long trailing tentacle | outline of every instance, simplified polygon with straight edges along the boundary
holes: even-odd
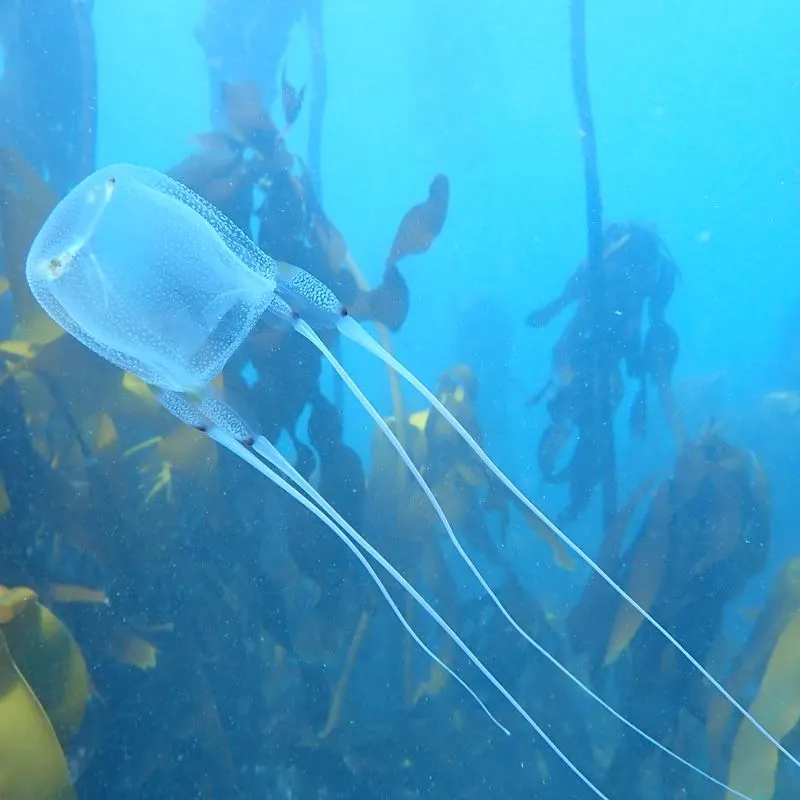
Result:
[[[200,407],[200,413],[213,423],[207,430],[210,436],[258,470],[305,507],[337,535],[367,568],[402,623],[422,649],[452,675],[477,701],[493,721],[507,732],[479,700],[473,690],[423,644],[394,604],[382,584],[357,548],[356,543],[393,577],[454,642],[459,648],[537,733],[563,763],[599,798],[609,800],[569,758],[505,687],[469,648],[458,635],[413,586],[391,564],[387,559],[350,525],[274,448],[264,437],[253,435],[235,412],[222,401],[209,395]],[[288,467],[288,475],[323,508],[318,507],[256,457],[250,448],[274,463],[282,471]]]
[[[676,638],[602,569],[589,555],[554,523],[533,503],[529,500],[489,457],[446,407],[405,367],[387,352],[352,318],[343,316],[338,327],[342,333],[394,369],[411,385],[447,420],[484,464],[528,510],[532,513],[545,525],[615,592],[634,609],[651,625],[723,696],[774,746],[795,765],[800,767],[800,761],[749,712]]]
[[[492,721],[507,734],[507,729],[496,719],[472,689],[423,642],[402,614],[386,588],[358,546],[362,548],[382,566],[443,629],[467,656],[544,739],[562,761],[590,788],[600,797],[604,796],[542,730],[428,603],[382,554],[365,540],[265,437],[252,433],[238,414],[210,391],[198,406],[182,394],[162,391],[157,394],[159,401],[183,422],[206,432],[209,436],[262,473],[316,516],[343,541],[364,567],[405,629],[422,650],[453,677],[473,698]],[[651,737],[623,716],[585,685],[550,653],[519,627],[497,600],[497,605],[511,623],[545,658],[617,719],[666,754],[704,778],[743,800],[751,799],[700,769]],[[309,496],[305,498],[251,452],[251,448]],[[493,592],[484,586],[493,597]]]
[[[320,504],[327,507],[322,510],[341,518],[324,499],[300,474],[265,437],[253,435],[235,412],[215,397],[209,396],[203,403],[195,404],[179,392],[157,391],[156,396],[160,403],[181,421],[208,435],[215,441],[235,454],[285,490],[284,481],[268,467],[256,459],[248,448],[252,447]],[[356,544],[334,525],[331,519],[320,516],[321,510],[312,508],[306,498],[298,497],[296,491],[290,488],[288,493],[327,525],[342,540],[364,567],[405,629],[425,653],[453,677],[472,696],[495,725],[508,735],[509,731],[496,719],[472,689],[422,641],[404,617],[383,583]],[[384,559],[381,555],[377,562],[382,564]]]
[[[611,706],[575,675],[549,651],[526,632],[507,610],[463,548],[439,503],[395,435],[377,413],[330,351],[306,323],[299,319],[294,326],[319,349],[377,423],[408,468],[426,495],[447,532],[450,539],[462,559],[501,613],[516,631],[545,658],[581,690],[624,725],[665,754],[719,787],[745,800],[749,798],[690,762],[651,736]]]
[[[359,323],[352,319],[330,289],[305,271],[292,267],[284,271],[284,281],[278,280],[277,295],[269,311],[281,319],[292,323],[294,328],[317,347],[383,430],[385,425],[363,395],[304,318],[308,312],[312,322],[336,328],[344,335],[391,367],[414,388],[446,419],[484,464],[515,497],[617,593],[652,625],[747,719],[775,746],[799,767],[800,762],[748,712],[690,652],[615,581],[578,545],[529,500],[489,457],[455,417],[419,379],[375,341]],[[572,679],[589,695],[632,730],[693,771],[738,796],[742,795],[662,745],[616,711],[586,686],[529,636],[507,613],[496,596],[486,584],[452,534],[451,539],[462,557],[500,610],[518,632],[543,655]],[[452,530],[434,498],[432,504],[450,535]],[[416,470],[405,455],[404,460],[413,474]],[[394,445],[397,438],[389,431],[387,435]],[[418,480],[423,491],[427,488],[420,476]]]

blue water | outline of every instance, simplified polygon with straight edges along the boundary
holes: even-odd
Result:
[[[410,313],[393,342],[395,354],[430,387],[457,361],[471,362],[481,382],[478,410],[490,455],[545,512],[555,517],[567,502],[565,487],[542,481],[535,454],[548,418],[544,407],[524,404],[546,379],[567,315],[539,330],[524,325],[525,316],[557,295],[587,250],[581,141],[572,91],[568,2],[465,3],[454,0],[321,0],[328,91],[321,147],[322,203],[367,279],[377,285],[398,223],[407,209],[424,198],[432,178],[443,172],[451,181],[447,222],[429,252],[401,264],[411,295]],[[762,609],[773,577],[796,554],[798,414],[771,418],[762,398],[770,392],[800,389],[785,366],[780,329],[800,291],[797,274],[800,245],[800,52],[797,47],[800,7],[788,0],[741,1],[621,0],[589,4],[586,22],[589,72],[605,220],[634,220],[658,230],[682,273],[666,315],[682,343],[672,382],[691,438],[709,421],[722,422],[725,437],[760,457],[772,483],[771,541],[765,566],[724,609],[724,634],[740,649],[750,629],[751,609]],[[403,716],[394,681],[399,656],[388,647],[401,635],[382,607],[356,669],[345,735],[323,753],[371,787],[362,797],[509,797],[508,774],[520,772],[519,796],[582,798],[591,795],[540,746],[526,751],[529,729],[515,724],[510,745],[455,691],[426,705],[424,724],[453,732],[447,748]],[[126,161],[167,171],[194,151],[193,136],[213,129],[208,70],[196,33],[210,0],[103,0],[94,9],[98,83],[97,167]],[[271,717],[259,731],[241,730],[234,710],[246,702],[232,685],[266,680],[249,660],[257,646],[248,638],[241,658],[218,668],[220,682],[235,700],[221,704],[239,784],[234,797],[328,797],[328,773],[307,767],[308,737],[269,740]],[[539,601],[561,643],[568,609],[582,594],[588,572],[556,569],[548,551],[515,513],[501,553],[522,587]],[[520,680],[539,714],[570,727],[573,715],[595,733],[591,746],[573,731],[566,749],[595,775],[619,733],[564,680],[543,669]],[[617,469],[622,499],[651,471],[666,479],[677,455],[653,392],[650,400],[651,436],[632,440],[625,423],[637,386],[630,380],[616,422]],[[447,551],[462,603],[474,602],[465,623],[499,676],[513,683],[531,662],[512,637],[500,640],[501,618],[486,616],[485,599]],[[284,54],[264,48],[263,60],[241,65],[242,79],[263,79],[264,66],[279,58],[294,86],[313,85],[307,22],[294,25]],[[392,412],[384,367],[346,342],[341,349],[345,365],[385,416]],[[344,397],[344,440],[369,468],[374,426],[355,400]],[[225,565],[257,561],[265,573],[282,571],[282,546],[240,544],[232,533]],[[617,682],[604,693],[655,725],[661,712],[636,699],[635,667],[623,662]],[[687,778],[681,795],[644,768],[640,798],[723,797],[718,788]],[[566,531],[593,554],[603,538],[597,491],[593,503]],[[107,797],[159,797],[160,786],[135,784],[123,764],[105,772]],[[708,770],[701,722],[681,730],[684,755]],[[491,750],[475,757],[482,773],[449,790],[446,775],[488,741]],[[285,140],[292,154],[308,151],[307,106]],[[231,461],[222,461],[243,494],[259,493],[261,484]],[[475,557],[491,581],[504,585],[503,571],[491,558]],[[321,668],[335,674],[347,652],[345,639]],[[277,71],[269,113],[282,120]],[[11,336],[7,298],[1,298],[2,335]],[[790,798],[798,769],[772,797]],[[424,410],[426,402],[406,391],[408,411]],[[223,797],[205,793],[199,780],[182,797]],[[326,365],[321,386],[332,397],[336,385]],[[624,789],[599,779],[598,785],[616,800]],[[306,625],[302,602],[288,626]],[[294,674],[287,698],[308,676]],[[714,775],[727,781],[728,759]],[[242,616],[258,616],[260,598]],[[283,531],[280,511],[269,522]],[[188,577],[179,594],[195,591]],[[571,666],[586,679],[586,664]],[[676,693],[675,705],[691,705]]]

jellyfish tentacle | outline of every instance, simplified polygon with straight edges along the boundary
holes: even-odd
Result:
[[[334,532],[343,540],[363,565],[404,627],[421,649],[468,691],[492,721],[505,733],[510,733],[492,714],[472,689],[425,644],[405,619],[383,583],[353,540],[358,535],[323,497],[295,468],[265,436],[251,433],[241,418],[221,399],[210,396],[204,399],[200,409],[213,425],[209,429],[209,435],[225,447],[231,450],[231,436],[237,447],[231,451],[243,459],[242,447],[250,454],[245,460],[276,483],[284,490],[288,491],[281,478],[259,460],[260,467],[253,463],[258,460],[250,453],[251,449],[281,472],[311,499],[298,497],[294,489],[288,493],[331,528],[331,523],[339,527]],[[396,579],[407,592],[411,590],[399,573],[395,574],[379,551],[369,554]],[[311,500],[319,507],[316,511],[309,505]],[[426,603],[425,610],[431,614],[432,608]],[[351,530],[342,531],[343,526]],[[319,514],[327,515],[325,519]]]
[[[658,623],[549,520],[507,479],[443,405],[413,376],[351,319],[330,289],[300,269],[276,263],[224,215],[185,186],[156,171],[120,163],[91,174],[59,201],[32,243],[24,270],[32,295],[48,315],[78,341],[111,364],[167,391],[160,401],[179,418],[207,434],[278,485],[320,519],[355,553],[369,556],[392,575],[431,616],[569,768],[598,797],[606,796],[585,776],[404,577],[350,525],[341,527],[312,500],[314,489],[305,481],[296,488],[258,457],[255,435],[234,411],[208,402],[209,381],[225,367],[277,295],[284,299],[298,330],[309,323],[334,327],[391,366],[429,400],[508,489],[668,639],[761,732],[799,767],[799,762],[774,738]],[[155,282],[161,287],[141,301],[141,290]],[[97,303],[98,279],[103,302]]]
[[[380,428],[411,472],[416,481],[427,497],[462,559],[503,615],[521,636],[588,695],[625,725],[668,755],[713,783],[727,789],[740,796],[737,792],[657,741],[609,705],[525,632],[507,611],[463,549],[438,502],[393,433],[303,316],[308,307],[314,308],[313,321],[329,327],[334,326],[344,335],[391,367],[414,388],[442,415],[486,466],[526,508],[542,522],[617,593],[652,625],[742,714],[774,745],[799,767],[800,762],[747,711],[702,665],[689,651],[617,583],[578,545],[529,500],[489,457],[455,417],[423,383],[372,338],[362,326],[349,315],[331,290],[311,275],[295,267],[283,279],[278,279],[275,296],[269,310],[283,321],[288,322],[320,351]]]
[[[343,315],[337,326],[340,332],[392,368],[411,385],[445,418],[483,463],[523,505],[545,525],[618,595],[641,615],[651,625],[746,719],[774,746],[796,766],[800,768],[800,761],[775,737],[690,653],[688,649],[618,584],[576,543],[554,523],[533,503],[516,486],[491,459],[452,414],[419,379],[384,349],[353,318]]]
[[[681,756],[648,734],[605,701],[548,650],[527,633],[507,610],[464,549],[439,503],[395,435],[373,407],[335,357],[303,319],[296,319],[294,325],[298,331],[319,349],[374,420],[405,464],[428,499],[459,555],[498,609],[513,628],[535,649],[583,692],[628,728],[671,758],[712,783],[745,800],[750,799]]]
[[[353,534],[343,528],[351,528],[332,506],[295,468],[265,436],[257,435],[252,449],[279,470],[300,489],[336,524],[343,534],[347,534],[352,542]],[[456,680],[473,698],[487,715],[506,735],[510,735],[510,731],[497,720],[484,703],[459,675],[430,649],[420,638],[402,614],[383,583],[377,575],[373,568],[360,551],[352,550],[374,581],[407,632],[426,654]],[[355,541],[351,550],[356,547]],[[400,585],[405,589],[405,584]]]
[[[486,705],[461,677],[428,647],[404,617],[382,581],[355,542],[337,527],[335,523],[319,507],[284,480],[275,472],[257,458],[245,444],[234,439],[223,428],[211,427],[208,434],[216,441],[237,455],[270,479],[313,514],[338,536],[352,552],[366,570],[377,587],[404,628],[420,648],[435,662],[453,677],[477,703],[492,722],[506,735],[510,735],[509,731],[491,712]],[[299,473],[293,470],[299,479]]]
[[[491,714],[472,689],[446,665],[421,641],[392,600],[381,582],[358,548],[362,549],[387,571],[453,641],[467,657],[525,720],[564,764],[601,800],[610,800],[571,760],[472,651],[449,625],[387,559],[350,525],[324,498],[320,493],[299,474],[265,437],[252,434],[234,411],[221,400],[207,395],[201,407],[212,423],[208,431],[209,436],[254,467],[305,507],[336,534],[359,559],[384,595],[398,618],[417,644],[464,687],[496,725],[508,734],[508,730]],[[287,470],[288,474],[309,497],[305,496],[255,456],[250,447],[267,460],[275,459],[275,467]],[[231,430],[218,426],[218,422],[231,426]],[[309,498],[313,498],[322,508],[314,504]]]
[[[291,487],[287,490],[283,480],[250,453],[250,447],[276,466],[288,477],[308,494],[315,495],[314,500],[327,506],[326,514],[332,512],[339,516],[321,495],[308,484],[291,464],[265,437],[253,435],[240,416],[226,403],[212,394],[207,394],[199,404],[194,404],[184,393],[156,390],[155,394],[160,403],[181,421],[206,433],[215,441],[241,458],[290,494],[336,533],[360,561],[408,633],[426,654],[453,677],[473,698],[495,725],[508,735],[509,731],[500,723],[472,689],[425,644],[405,619],[383,583],[363,554],[343,532],[331,526],[335,524],[319,510],[311,507],[308,499],[298,495]],[[381,556],[377,562],[383,564]]]

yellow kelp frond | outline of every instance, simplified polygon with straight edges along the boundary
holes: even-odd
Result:
[[[436,483],[428,482],[450,524],[456,527],[464,523],[468,515],[471,487],[461,479],[458,468],[447,471]],[[409,491],[406,512],[407,516],[406,524],[412,525],[419,531],[426,530],[431,531],[436,530],[440,523],[435,511],[422,491],[414,484]]]
[[[145,495],[143,502],[145,504],[150,503],[158,494],[165,493],[168,502],[172,501],[172,467],[170,463],[162,460],[159,456],[158,448],[163,438],[158,435],[131,447],[123,453],[123,458],[129,458],[149,450],[145,460],[138,468],[138,472],[144,479],[139,488]]]
[[[175,476],[191,476],[192,482],[200,480],[210,481],[216,478],[217,450],[215,443],[208,437],[176,421],[174,427],[166,435],[153,437],[129,448],[123,454],[123,458],[139,457],[139,474],[145,477],[140,489],[145,493],[144,503],[150,503],[159,495],[163,493],[169,503],[173,500]]]
[[[767,602],[759,614],[747,641],[733,665],[727,686],[734,696],[741,696],[749,685],[763,675],[779,641],[795,615],[800,612],[800,557],[796,557],[786,564],[774,581]],[[732,705],[724,698],[716,694],[710,702],[706,727],[713,754],[719,753],[732,715]]]
[[[79,360],[74,359],[60,340],[39,352],[33,360],[20,362],[21,366],[15,369],[13,377],[19,389],[26,422],[37,453],[56,470],[62,472],[65,479],[85,483],[88,479],[86,470],[91,458],[112,450],[118,439],[117,424],[102,407],[116,408],[116,404],[100,382],[95,391],[89,391],[88,386],[95,388],[95,381],[82,381]],[[61,353],[51,353],[50,348],[60,348]]]
[[[25,366],[24,366],[14,372],[14,380],[19,388],[27,423],[32,430],[32,435],[44,435],[50,421],[56,410],[56,404],[46,386],[39,377]]]
[[[348,685],[371,620],[371,614],[367,611],[362,611],[357,625],[349,646],[342,671],[336,685],[331,701],[325,726],[318,736],[321,740],[327,738],[338,725]],[[278,660],[278,651],[276,650],[276,663]],[[285,650],[279,657],[285,656]]]
[[[62,337],[41,348],[31,360],[25,362],[27,368],[41,380],[62,415],[70,415],[74,420],[81,421],[104,410],[114,409],[115,417],[119,415],[124,394],[120,385],[119,372],[71,337]]]
[[[409,417],[409,423],[414,427],[421,432],[424,432],[426,426],[431,412],[428,410],[412,413]]]
[[[143,402],[155,406],[158,402],[148,387],[146,383],[130,372],[123,373],[122,383],[123,389],[136,397]]]
[[[703,555],[692,567],[692,574],[699,575],[712,566],[729,557],[737,550],[743,538],[753,541],[762,541],[767,536],[771,512],[769,482],[763,467],[757,457],[751,452],[734,450],[708,463],[707,480],[712,487],[715,501],[714,523],[708,528],[708,542]]]
[[[115,424],[107,412],[101,412],[98,418],[95,430],[94,444],[97,449],[104,449],[114,444],[118,441],[118,433]]]
[[[550,548],[553,559],[556,565],[568,571],[573,571],[575,568],[575,562],[564,544],[553,532],[551,528],[547,525],[536,515],[526,509],[523,509],[523,515],[527,525],[535,534],[540,540]]]
[[[731,600],[740,592],[746,581],[764,567],[768,544],[770,515],[768,485],[761,466],[752,454],[725,441],[716,427],[709,427],[678,456],[672,478],[658,488],[644,524],[644,531],[631,548],[625,580],[627,591],[648,611],[658,602],[661,615],[675,615],[694,602],[705,591],[704,578],[730,564],[733,569],[725,587],[717,590],[717,601]],[[606,665],[611,664],[628,645],[641,626],[642,616],[629,605],[620,605],[605,657]],[[698,516],[697,507],[704,509]]]
[[[395,452],[387,438],[376,430],[371,443],[371,468],[367,481],[367,503],[381,516],[388,515],[396,520],[396,528],[413,537],[421,536],[425,533],[419,529],[419,525],[410,518],[408,499],[411,492],[418,488],[410,476],[406,479],[407,469]],[[420,412],[420,415],[414,415],[415,424],[411,424],[408,418],[405,425],[398,425],[394,417],[386,418],[387,425],[399,438],[399,430],[402,429],[405,448],[417,468],[424,467],[426,442],[423,431],[419,426],[423,417],[427,420],[427,412]]]
[[[38,602],[36,594],[27,588],[5,590],[0,598],[2,630],[15,662],[46,712],[60,741],[66,744],[82,724],[86,704],[91,694],[89,675],[83,655],[69,631],[50,610]]]
[[[149,642],[122,625],[117,625],[112,632],[107,647],[108,651],[116,660],[144,671],[157,667],[157,648]]]
[[[437,390],[438,399],[458,420],[471,435],[479,441],[481,437],[474,404],[477,393],[477,378],[470,367],[462,364],[450,368],[441,374]],[[441,443],[457,443],[460,451],[470,459],[478,460],[469,448],[464,444],[459,435],[440,414],[436,413],[430,418],[428,432],[430,437]]]
[[[110,605],[109,599],[104,592],[86,587],[77,585],[60,583],[51,583],[47,588],[47,594],[50,602],[57,603],[80,603],[104,605]]]
[[[23,340],[5,340],[0,343],[0,353],[14,357],[18,359],[27,360],[34,358],[40,348],[29,341]]]
[[[158,436],[150,438],[132,446],[123,452],[123,458],[127,458],[151,447],[155,447],[160,442],[162,437]]]
[[[152,502],[159,494],[164,493],[168,502],[171,502],[173,498],[172,487],[172,465],[168,462],[161,462],[154,481],[144,500],[145,504]]]
[[[16,666],[0,627],[0,796],[5,800],[74,800],[75,794],[72,788],[68,766],[52,725],[38,700]]]
[[[451,678],[450,674],[442,667],[437,663],[434,662],[430,667],[428,680],[421,683],[414,694],[411,703],[412,708],[416,706],[423,698],[433,698],[449,685]]]
[[[0,476],[0,516],[8,514],[11,510],[11,502],[5,484],[1,475]]]
[[[115,418],[121,415],[130,416],[140,421],[146,419],[150,428],[156,433],[164,433],[168,432],[178,425],[178,421],[167,412],[157,400],[146,383],[131,373],[125,372],[120,379],[117,372],[114,400],[114,405],[108,407],[114,410]]]
[[[162,459],[170,463],[175,470],[184,473],[212,473],[216,470],[217,458],[217,447],[211,438],[186,425],[177,425],[174,430],[162,438],[158,443],[157,449]]]
[[[715,467],[734,472],[740,469],[747,469],[748,460],[747,454],[728,443],[722,436],[722,428],[716,424],[710,424],[702,429],[696,441],[689,443],[679,455],[675,465],[673,477],[673,502],[678,509],[696,496],[703,482],[707,480]]]
[[[598,575],[592,574],[578,603],[569,614],[567,624],[573,646],[579,653],[593,653],[592,662],[596,663],[602,651],[603,626],[598,625],[598,609],[602,606],[607,593],[607,586]],[[642,503],[650,492],[654,481],[652,476],[643,480],[631,493],[623,506],[619,509],[605,533],[596,562],[608,573],[614,572],[619,564],[623,543],[634,518]]]
[[[33,590],[24,587],[11,589],[4,587],[0,587],[0,625],[6,624],[12,620],[30,605],[36,602],[37,596]]]
[[[670,514],[671,506],[668,485],[662,485],[654,497],[644,532],[635,544],[632,556],[630,573],[625,589],[645,610],[649,611],[660,589],[663,565],[668,546]],[[627,603],[620,603],[604,658],[604,665],[613,664],[630,643],[641,626],[643,619],[640,613]]]
[[[748,710],[780,742],[797,726],[800,719],[800,632],[800,612],[796,612],[780,636],[771,656],[756,698]],[[733,745],[728,783],[737,790],[759,800],[772,800],[774,795],[778,756],[778,749],[770,742],[749,722],[743,721],[740,725]],[[728,800],[733,800],[734,795],[727,793]]]
[[[19,337],[38,345],[45,345],[63,336],[65,331],[47,315],[32,296],[25,275],[25,262],[31,245],[43,222],[56,205],[58,198],[55,192],[18,152],[7,146],[0,149],[0,170],[5,178],[0,186],[0,204],[4,210],[0,218],[0,233],[2,237],[4,252],[4,265],[11,288]]]

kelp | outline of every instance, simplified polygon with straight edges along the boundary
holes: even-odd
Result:
[[[578,603],[570,612],[567,621],[567,627],[573,646],[577,652],[590,654],[590,658],[594,664],[599,664],[599,649],[605,645],[598,635],[600,630],[597,624],[597,613],[608,596],[608,590],[604,581],[594,573],[589,579]],[[631,493],[624,505],[617,512],[603,539],[596,562],[609,574],[619,573],[621,567],[622,547],[633,521],[634,516],[651,491],[654,479],[648,476]]]
[[[35,349],[42,347],[59,338],[66,337],[63,330],[43,311],[30,293],[25,275],[25,262],[28,251],[38,230],[58,201],[58,195],[41,177],[39,173],[14,149],[2,146],[0,153],[0,229],[3,243],[4,268],[11,289],[16,323],[15,338],[24,340]]]
[[[646,611],[651,609],[659,593],[663,579],[663,569],[668,557],[670,531],[671,499],[668,487],[661,486],[655,494],[651,504],[646,524],[629,557],[630,575],[626,590]],[[626,603],[617,610],[602,664],[607,667],[613,664],[630,643],[638,631],[643,621],[641,614]]]
[[[729,444],[716,428],[708,428],[679,456],[671,479],[656,490],[641,531],[626,555],[625,588],[648,612],[660,607],[662,615],[674,615],[693,602],[698,591],[723,593],[726,602],[736,596],[746,581],[765,567],[769,537],[770,503],[765,474],[756,457]],[[642,616],[625,604],[620,604],[613,623],[604,658],[605,666],[613,663],[630,644],[642,625]]]
[[[403,428],[408,453],[438,500],[449,521],[468,549],[477,550],[503,574],[506,584],[518,601],[525,595],[504,559],[491,527],[495,522],[502,540],[507,536],[508,508],[517,503],[504,488],[498,488],[493,477],[471,451],[434,410],[425,409],[409,414],[403,427],[394,416],[385,420],[394,431]],[[438,517],[420,488],[412,481],[401,482],[396,479],[400,459],[384,437],[376,434],[373,440],[367,499],[367,525],[381,531],[385,549],[393,561],[419,573],[425,584],[437,587],[437,594],[455,606],[457,592],[439,545],[443,532]],[[441,374],[437,391],[439,399],[478,441],[483,437],[475,408],[478,386],[474,372],[465,365],[456,365]],[[407,684],[407,704],[411,709],[424,698],[438,694],[449,682],[449,676],[434,663],[427,681],[415,688]],[[523,519],[551,550],[555,563],[567,569],[574,566],[560,542],[538,522],[523,515]],[[394,508],[391,527],[387,529],[385,509]]]
[[[39,603],[35,592],[24,587],[9,589],[0,586],[0,795],[11,800],[70,800],[75,797],[63,749],[80,727],[91,692],[91,684],[84,657],[69,631],[49,609]]]
[[[401,220],[388,254],[381,284],[376,289],[369,289],[355,262],[350,258],[345,258],[346,264],[353,273],[362,292],[352,305],[352,312],[357,318],[374,320],[392,331],[398,331],[407,317],[409,304],[408,290],[397,263],[406,256],[425,253],[442,231],[447,216],[449,204],[449,181],[445,175],[437,175],[430,184],[428,198],[408,210]],[[331,241],[336,244],[335,236]]]
[[[425,201],[412,207],[403,217],[392,244],[387,260],[387,265],[394,266],[403,258],[412,254],[420,254],[427,251],[437,236],[441,233],[447,215],[449,202],[449,181],[445,175],[437,175],[430,185],[428,197]]]
[[[757,695],[748,710],[779,742],[795,729],[800,719],[800,668],[797,662],[797,654],[800,643],[800,612],[795,612],[781,633],[770,656]],[[770,800],[774,797],[775,783],[779,754],[777,748],[749,723],[742,722],[733,742],[728,784],[749,796]],[[735,796],[728,792],[729,799]]]
[[[696,658],[705,661],[722,629],[724,610],[766,563],[770,533],[770,501],[764,472],[754,455],[729,443],[718,428],[706,428],[677,458],[671,477],[657,485],[635,538],[614,564],[613,547],[605,548],[611,574],[639,604],[669,629],[680,631],[683,643]],[[591,669],[597,679],[624,675],[627,688],[622,695],[621,710],[636,721],[650,708],[660,709],[656,715],[648,715],[649,733],[670,747],[687,727],[680,721],[688,715],[705,722],[709,690],[649,626],[644,626],[642,616],[609,594],[588,589],[582,603],[593,602],[595,631],[585,648]],[[639,740],[626,734],[616,750],[607,776],[626,793],[641,791],[639,779],[646,761],[653,769],[663,761]],[[570,622],[572,636],[586,632],[590,612],[584,604]],[[661,775],[662,782],[681,781],[668,770]],[[619,545],[621,532],[613,531]]]
[[[15,664],[4,638],[0,637],[0,705],[2,709],[0,724],[2,792],[10,800],[69,800],[74,797],[68,767],[59,743],[46,714]]]
[[[69,631],[49,609],[37,602],[36,594],[25,588],[5,590],[1,598],[0,622],[9,649],[17,665],[44,708],[60,742],[67,743],[79,729],[90,693],[90,680],[84,657]]]
[[[743,697],[752,690],[755,694],[749,710],[778,740],[784,740],[797,726],[800,715],[799,673],[795,664],[800,631],[800,559],[794,558],[784,566],[774,580],[766,602],[759,612],[749,636],[732,664],[726,685],[735,696]],[[713,696],[709,705],[706,728],[714,761],[720,771],[727,767],[730,785],[752,796],[769,799],[774,796],[778,759],[777,750],[768,743],[765,747],[753,727],[734,716],[729,705]],[[731,735],[734,739],[729,750]]]

